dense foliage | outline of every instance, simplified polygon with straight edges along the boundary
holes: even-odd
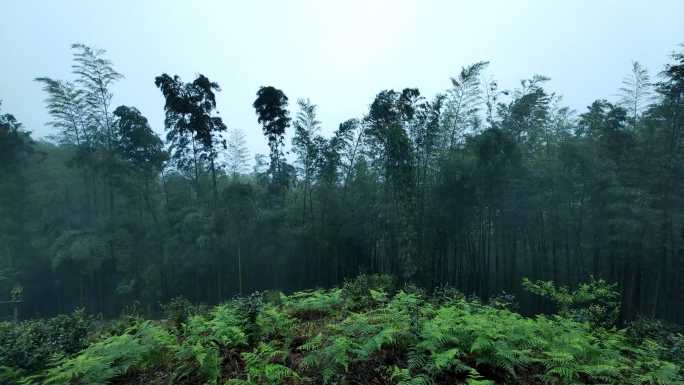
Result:
[[[680,364],[684,363],[683,337],[660,324],[642,320],[626,329],[577,320],[561,315],[522,316],[497,301],[490,306],[466,297],[447,287],[427,296],[413,285],[399,288],[393,285],[367,286],[375,282],[390,282],[386,277],[363,276],[339,289],[298,292],[288,296],[281,293],[257,294],[225,303],[206,311],[188,305],[187,316],[181,324],[168,321],[153,322],[136,319],[117,321],[129,326],[108,326],[91,336],[92,342],[75,350],[57,351],[49,361],[28,368],[15,361],[11,352],[0,351],[0,360],[5,381],[24,384],[228,384],[232,385],[319,384],[478,384],[614,384],[669,385],[684,384]],[[568,292],[574,303],[582,303],[586,296],[601,297],[608,288],[593,283]],[[6,338],[8,328],[22,334],[34,328],[31,323],[2,325],[0,338]],[[31,354],[41,341],[26,341],[18,347]],[[180,309],[182,302],[175,300],[174,309]],[[78,313],[70,322],[80,324]]]
[[[366,114],[333,127],[323,127],[310,100],[289,101],[284,91],[268,85],[259,89],[252,104],[271,153],[257,156],[250,172],[243,135],[230,125],[231,116],[217,116],[219,84],[202,75],[189,82],[165,73],[154,79],[165,114],[165,139],[133,105],[112,106],[112,85],[125,81],[100,50],[76,44],[72,80],[37,78],[44,89],[54,135],[37,141],[9,114],[0,115],[0,292],[0,316],[11,315],[15,306],[24,317],[68,313],[77,308],[111,317],[133,304],[146,315],[160,314],[160,304],[182,295],[194,303],[218,304],[236,294],[273,289],[289,291],[338,285],[359,273],[388,273],[423,287],[451,286],[486,300],[504,292],[517,295],[522,312],[550,312],[555,302],[568,317],[577,303],[566,303],[566,293],[537,282],[550,280],[571,287],[591,276],[618,284],[619,298],[598,298],[596,305],[621,310],[602,314],[606,322],[634,320],[638,315],[684,321],[684,296],[680,295],[684,261],[684,56],[676,53],[655,80],[636,62],[616,101],[598,100],[579,113],[565,107],[541,75],[522,81],[517,89],[502,90],[484,74],[486,61],[463,67],[440,94],[429,98],[413,88],[379,91]],[[321,317],[336,306],[331,292],[323,310],[314,297],[284,305],[294,316]],[[551,301],[523,294],[523,276],[549,294]],[[278,351],[259,352],[280,357]]]
[[[0,323],[0,366],[6,368],[12,368],[13,372],[29,372],[44,368],[54,356],[65,355],[72,355],[84,349],[88,344],[88,335],[93,329],[93,320],[86,316],[82,310],[69,315],[60,315],[50,319],[25,321],[18,325],[7,322]]]

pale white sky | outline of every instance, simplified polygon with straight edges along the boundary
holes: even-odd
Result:
[[[148,117],[155,131],[163,133],[163,99],[152,80],[163,72],[180,75],[187,82],[200,72],[223,86],[218,98],[219,111],[229,126],[245,130],[251,153],[268,151],[251,105],[259,85],[271,85],[283,89],[295,107],[296,98],[307,97],[317,104],[326,135],[332,132],[342,120],[363,115],[377,91],[389,88],[417,87],[429,97],[449,87],[449,77],[456,75],[462,66],[481,60],[491,60],[489,71],[505,89],[515,87],[519,80],[537,73],[551,77],[550,88],[564,95],[565,103],[580,110],[597,98],[613,98],[633,59],[644,63],[653,74],[661,70],[670,53],[684,40],[684,1],[575,0],[519,1],[340,0],[243,1],[100,1],[0,0],[0,97],[3,111],[12,113],[38,136],[51,134],[40,85],[32,80],[38,76],[70,79],[71,43],[78,42],[106,49],[117,70],[127,77],[115,86],[115,104],[135,105]]]

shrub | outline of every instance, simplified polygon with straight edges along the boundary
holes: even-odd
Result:
[[[148,313],[146,310],[138,300],[131,302],[123,307],[119,318],[126,320],[141,320],[150,315]]]
[[[69,356],[85,348],[88,343],[88,333],[92,330],[93,324],[92,318],[86,315],[83,310],[77,310],[71,314],[58,316],[43,320],[30,320],[21,322],[17,324],[6,322],[0,323],[0,366],[29,371],[37,371],[45,368],[52,357],[58,354]]]
[[[166,319],[170,322],[174,329],[180,332],[183,324],[187,321],[190,316],[198,313],[197,308],[187,299],[181,296],[179,296],[174,298],[167,303],[161,305],[162,311]]]
[[[634,345],[643,345],[649,340],[657,342],[658,345],[662,347],[661,354],[661,358],[673,362],[679,366],[680,370],[684,369],[684,335],[682,334],[681,327],[667,323],[661,320],[640,317],[630,323],[627,330],[629,337]]]
[[[260,292],[254,292],[248,296],[237,298],[232,302],[239,315],[243,321],[243,329],[247,335],[249,344],[254,345],[258,336],[258,326],[256,323],[257,317],[261,311],[264,305],[264,295]]]
[[[383,292],[391,294],[395,293],[396,283],[392,276],[381,274],[371,274],[373,275],[362,274],[351,280],[345,280],[342,289],[342,296],[347,307],[353,310],[361,310],[378,304],[370,291]]]
[[[448,286],[442,286],[434,289],[430,298],[430,302],[436,305],[447,305],[457,303],[465,299],[465,295],[458,290],[452,287]]]
[[[551,300],[558,309],[560,315],[582,322],[588,322],[596,326],[609,327],[615,325],[620,313],[620,296],[616,288],[618,284],[611,284],[601,279],[597,280],[592,276],[589,282],[580,284],[574,291],[562,285],[558,287],[551,281],[542,281],[532,282],[527,279],[523,279],[523,287],[530,292]]]
[[[515,295],[507,293],[505,291],[500,293],[489,298],[488,305],[494,308],[501,309],[506,309],[516,311],[519,309],[519,305],[517,302]]]

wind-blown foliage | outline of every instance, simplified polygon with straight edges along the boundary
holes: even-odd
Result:
[[[35,376],[29,376],[24,382],[30,384],[36,381],[42,384],[69,385],[75,381],[96,385],[106,385],[114,378],[122,375],[132,368],[141,368],[163,364],[176,347],[176,343],[171,335],[165,330],[148,322],[143,322],[128,329],[122,334],[109,337],[94,343],[73,357],[56,359],[54,366]]]

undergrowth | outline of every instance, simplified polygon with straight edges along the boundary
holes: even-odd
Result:
[[[531,292],[551,298],[559,308],[559,314],[526,317],[514,312],[513,299],[504,296],[483,304],[446,287],[429,296],[414,288],[398,290],[390,278],[381,276],[363,276],[339,288],[284,294],[255,295],[221,304],[208,311],[188,311],[190,305],[180,299],[168,306],[169,322],[137,321],[121,332],[96,336],[86,343],[81,337],[58,340],[63,348],[47,352],[37,351],[28,337],[16,337],[19,329],[33,330],[33,324],[0,324],[0,337],[5,341],[27,341],[22,355],[18,346],[2,346],[0,381],[9,384],[124,384],[128,383],[233,385],[380,384],[414,385],[461,384],[479,385],[510,384],[568,385],[583,384],[682,385],[682,335],[674,331],[666,333],[657,321],[641,320],[624,329],[617,328],[614,323],[617,306],[614,287],[602,281],[591,281],[576,289],[560,288],[548,282],[524,282]]]

